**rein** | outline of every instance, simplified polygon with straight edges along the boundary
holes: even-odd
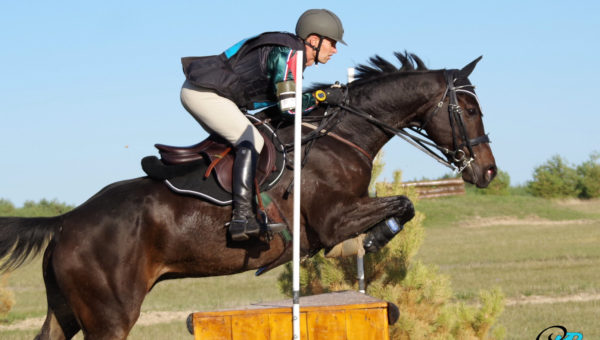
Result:
[[[421,128],[413,127],[408,128],[422,137],[416,136],[405,131],[404,128],[400,129],[395,128],[379,120],[366,112],[344,104],[338,106],[344,110],[360,117],[377,126],[398,136],[444,165],[456,172],[460,173],[466,168],[475,160],[475,155],[471,147],[484,143],[490,143],[489,137],[484,135],[471,139],[468,138],[462,115],[462,109],[458,103],[456,92],[465,93],[473,96],[479,105],[478,99],[474,92],[465,89],[473,85],[455,86],[455,73],[451,72],[445,71],[446,83],[446,89],[441,99],[425,123]],[[425,127],[442,106],[447,97],[449,99],[448,112],[450,121],[454,150],[438,146],[422,131]],[[457,129],[459,134],[464,143],[457,145]],[[462,147],[467,147],[470,157],[467,159]],[[443,156],[436,153],[432,148],[437,149]],[[448,157],[454,162],[448,162]]]
[[[349,105],[347,86],[344,103],[336,106],[341,110],[335,110],[329,115],[326,111],[323,117],[303,117],[303,120],[315,118],[320,121],[319,127],[305,122],[302,125],[314,130],[302,137],[302,144],[308,144],[305,150],[305,156],[301,165],[303,167],[307,160],[309,151],[316,139],[325,136],[330,136],[354,148],[364,155],[372,162],[373,158],[368,152],[354,143],[330,131],[340,122],[342,118],[334,119],[342,110],[362,118],[368,122],[379,127],[384,130],[396,135],[442,164],[459,174],[475,160],[475,155],[472,148],[477,145],[491,142],[487,134],[469,140],[462,116],[463,111],[458,102],[457,93],[464,93],[473,97],[479,106],[479,100],[474,92],[466,89],[474,85],[455,86],[455,71],[449,71],[445,70],[446,88],[442,97],[421,127],[407,127],[419,137],[408,132],[403,128],[395,128],[385,123],[366,112]],[[437,145],[423,130],[444,104],[447,97],[449,101],[448,111],[452,134],[453,150]],[[293,148],[293,144],[286,144],[285,149],[290,152]],[[469,153],[469,159],[462,149],[466,147]],[[465,142],[458,145],[458,136]],[[291,192],[291,182],[286,192]],[[438,150],[442,155],[438,154],[434,149]]]

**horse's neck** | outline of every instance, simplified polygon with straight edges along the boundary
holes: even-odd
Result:
[[[405,127],[414,122],[422,121],[423,117],[429,112],[440,99],[444,88],[443,72],[423,72],[425,73],[402,74],[379,81],[374,81],[350,89],[350,105],[368,113],[388,125],[397,129]],[[358,145],[374,156],[394,135],[367,121],[363,118],[347,113],[336,132]]]

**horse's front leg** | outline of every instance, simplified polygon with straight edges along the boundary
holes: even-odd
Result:
[[[414,217],[414,207],[411,201],[405,196],[392,196],[390,197],[380,197],[376,198],[362,197],[354,200],[346,199],[338,200],[336,204],[327,207],[328,211],[322,211],[325,217],[321,216],[319,226],[315,228],[319,236],[321,243],[326,247],[331,247],[345,240],[356,236],[370,229],[389,218],[393,217],[400,227]]]

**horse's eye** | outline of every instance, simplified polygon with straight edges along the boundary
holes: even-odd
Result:
[[[477,110],[473,108],[468,108],[470,109],[467,109],[468,114],[472,116],[477,114]]]

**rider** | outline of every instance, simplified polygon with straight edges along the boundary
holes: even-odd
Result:
[[[296,50],[304,50],[304,67],[326,62],[337,52],[336,43],[347,44],[342,40],[344,31],[340,19],[331,11],[324,9],[309,9],[301,15],[296,26],[296,35],[283,32],[269,32],[241,41],[221,54],[214,56],[181,58],[186,79],[181,89],[181,101],[186,110],[210,133],[214,133],[224,138],[235,147],[235,160],[233,168],[233,216],[228,228],[233,241],[242,241],[258,235],[261,230],[253,208],[255,168],[255,164],[264,142],[258,131],[244,115],[241,109],[256,109],[274,105],[278,105],[282,114],[293,115],[293,98],[291,104],[289,98],[295,95]],[[312,93],[306,93],[302,96],[304,112],[312,110],[317,103]]]

